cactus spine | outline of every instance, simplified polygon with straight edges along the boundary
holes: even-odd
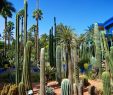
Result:
[[[25,95],[26,94],[25,91],[25,87],[23,83],[21,82],[20,81],[18,89],[19,95]]]
[[[62,83],[61,84],[61,95],[72,95],[71,92],[72,88],[71,87],[71,83],[69,79],[63,79]]]
[[[102,74],[103,86],[103,95],[111,95],[111,91],[110,80],[110,76],[109,72],[103,72]]]
[[[43,48],[41,48],[40,59],[40,95],[45,95],[45,49]]]
[[[24,61],[23,66],[23,68],[22,79],[23,84],[24,82],[25,88],[27,91],[32,89],[31,82],[30,68],[30,64],[31,54],[31,50],[32,42],[30,41],[29,40],[26,44],[25,48],[24,49],[24,59],[23,63]]]
[[[96,22],[94,25],[94,37],[96,49],[96,54],[95,54],[97,61],[97,65],[99,68],[99,78],[101,78],[102,70],[101,57],[101,48],[100,37],[100,33],[98,28],[98,24]]]
[[[17,13],[16,18],[16,69],[17,67],[16,72],[16,84],[18,84],[20,80],[19,79],[20,74],[19,73],[19,17]]]
[[[61,82],[61,47],[58,45],[56,48],[56,62],[57,74],[57,80],[60,86]]]

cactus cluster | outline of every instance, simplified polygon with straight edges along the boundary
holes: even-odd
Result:
[[[8,84],[9,85],[4,85],[3,89],[2,90],[0,95],[18,95],[18,87],[15,83],[14,85]]]
[[[103,72],[102,74],[103,86],[103,95],[111,95],[111,91],[110,80],[110,76],[109,72],[105,71],[107,72]]]
[[[30,41],[29,40],[26,44],[25,48],[24,49],[24,56],[23,67],[22,80],[23,84],[24,82],[25,88],[27,91],[32,89],[31,82],[30,68],[30,64],[31,54],[31,50],[32,42]]]

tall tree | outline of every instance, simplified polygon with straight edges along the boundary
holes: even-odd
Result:
[[[38,53],[39,49],[39,45],[38,47],[39,41],[38,43],[39,35],[38,23],[39,22],[37,21],[42,19],[42,14],[43,16],[42,10],[38,9],[36,9],[33,13],[33,18],[35,18],[37,23],[36,24],[37,27],[36,28],[35,38],[36,46],[35,45],[36,51],[36,63],[38,63],[39,59],[39,51]]]
[[[3,0],[2,4],[2,8],[0,12],[0,16],[1,14],[5,20],[5,30],[4,28],[5,32],[5,35],[4,38],[5,36],[4,41],[5,39],[4,48],[4,55],[5,53],[6,49],[5,51],[6,45],[6,33],[7,21],[7,17],[11,17],[10,18],[12,17],[12,13],[16,11],[15,8],[14,8],[12,3],[6,0]]]
[[[65,50],[67,53],[67,57],[68,61],[67,59],[68,73],[68,77],[71,83],[71,87],[73,88],[72,83],[73,85],[73,79],[72,75],[73,77],[72,68],[71,54],[71,50],[72,40],[74,35],[73,34],[73,29],[72,29],[69,27],[65,25],[61,24],[57,26],[57,38],[61,39],[60,40],[59,43],[64,43],[66,48],[66,50]],[[72,95],[72,90],[71,93]]]
[[[10,21],[9,21],[7,25],[7,32],[8,44],[8,48],[10,48],[10,42],[13,38],[13,31],[12,31],[14,28],[14,23]]]

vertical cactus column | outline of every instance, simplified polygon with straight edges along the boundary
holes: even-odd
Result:
[[[98,24],[96,22],[94,25],[94,37],[96,49],[96,55],[95,53],[97,61],[97,65],[99,69],[99,77],[100,79],[102,74],[102,70],[101,57],[101,48],[100,37],[100,33],[98,28]]]
[[[56,48],[56,63],[57,75],[57,80],[60,86],[61,83],[61,47],[58,45]]]
[[[19,72],[19,17],[17,13],[16,18],[16,84],[18,84],[20,80],[19,79],[19,75],[20,77]]]
[[[78,60],[77,51],[77,47],[75,47],[74,50],[74,70],[75,80],[75,84],[78,85],[79,83],[79,73]]]
[[[26,44],[25,48],[24,49],[24,59],[23,63],[24,61],[23,65],[23,69],[22,78],[22,82],[23,82],[25,86],[25,90],[29,91],[27,90],[32,90],[31,81],[30,66],[31,68],[30,64],[31,54],[31,50],[32,42],[30,41],[29,40]]]
[[[54,60],[53,47],[53,26],[50,30],[49,35],[49,56],[50,66],[53,67],[54,65]]]
[[[71,87],[71,83],[69,79],[63,79],[62,83],[61,84],[61,95],[72,95],[71,92],[72,88]]]
[[[54,66],[56,66],[56,47],[57,43],[56,34],[56,17],[54,17]]]
[[[40,95],[45,95],[45,49],[43,48],[41,48],[40,59]]]
[[[103,86],[103,95],[111,95],[111,90],[110,81],[110,77],[109,72],[103,72],[102,74]]]
[[[26,45],[27,39],[27,15],[28,17],[27,11],[28,5],[27,0],[24,0],[24,47]]]
[[[18,88],[19,95],[26,95],[25,91],[25,87],[23,83],[21,82],[20,81]]]

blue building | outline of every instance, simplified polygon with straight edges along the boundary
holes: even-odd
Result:
[[[103,23],[98,23],[100,31],[101,30],[106,30],[106,36],[108,40],[109,47],[113,45],[112,43],[113,41],[113,17],[112,17]]]

